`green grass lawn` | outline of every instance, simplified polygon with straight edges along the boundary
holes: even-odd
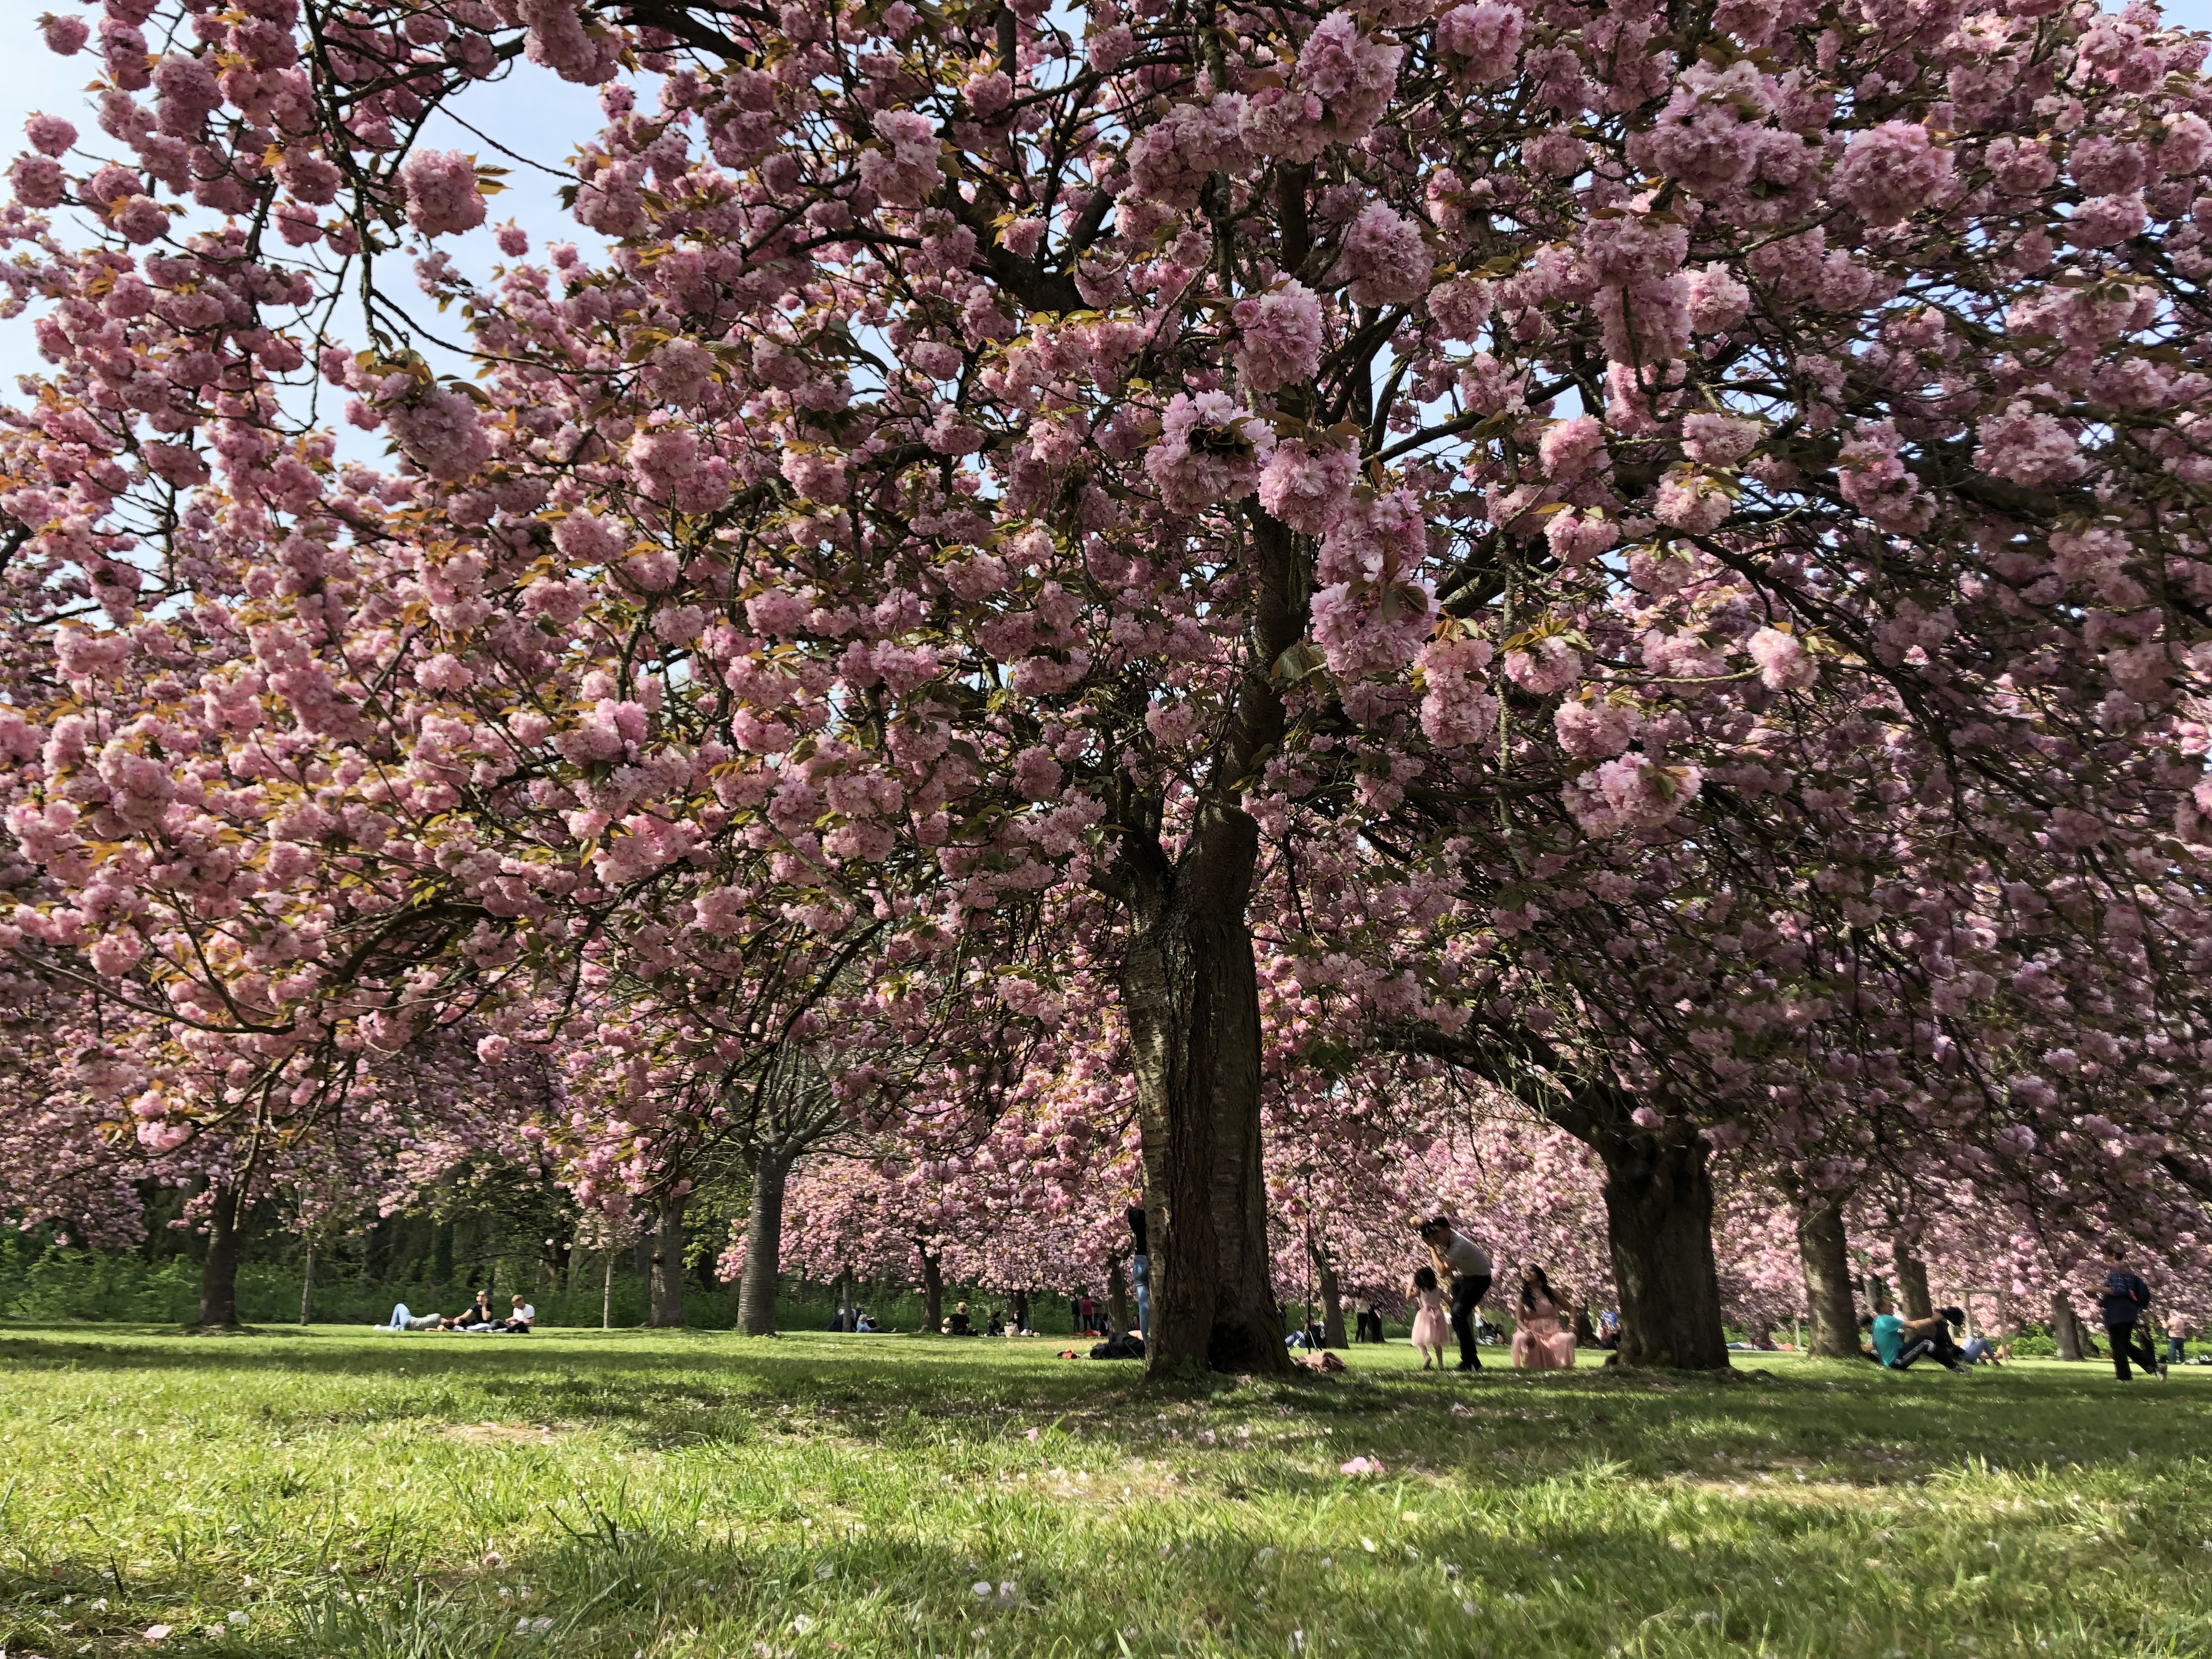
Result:
[[[2212,1370],[2118,1386],[2106,1368],[2033,1362],[1965,1377],[1747,1355],[1729,1379],[1638,1374],[1423,1376],[1403,1345],[1355,1352],[1349,1376],[1148,1392],[1132,1365],[1057,1361],[1051,1346],[903,1338],[545,1332],[529,1338],[382,1336],[330,1328],[202,1340],[115,1327],[0,1327],[0,1649],[10,1656],[111,1654],[605,1656],[1334,1655],[2202,1655],[2212,1650]],[[1380,1461],[1382,1474],[1340,1474],[1354,1456]]]

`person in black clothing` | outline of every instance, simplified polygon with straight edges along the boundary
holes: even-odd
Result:
[[[2124,1247],[2115,1244],[2108,1247],[2108,1259],[2112,1265],[2105,1280],[2100,1302],[2102,1319],[2111,1342],[2116,1378],[2122,1382],[2132,1381],[2131,1359],[2138,1360],[2146,1370],[2163,1379],[2167,1368],[2157,1357],[2148,1330],[2142,1328],[2152,1298],[2144,1280],[2126,1267]]]
[[[975,1334],[969,1315],[967,1304],[963,1301],[957,1304],[956,1308],[946,1324],[946,1334],[955,1336],[972,1336]]]
[[[1382,1316],[1370,1302],[1362,1301],[1358,1308],[1356,1322],[1357,1340],[1364,1343],[1381,1344],[1385,1340]]]
[[[498,1323],[498,1317],[489,1302],[488,1290],[479,1289],[470,1308],[447,1323],[445,1328],[466,1332],[491,1328]]]

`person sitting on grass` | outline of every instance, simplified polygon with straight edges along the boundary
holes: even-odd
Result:
[[[945,1330],[946,1334],[956,1336],[972,1336],[975,1334],[969,1318],[967,1304],[963,1301],[957,1304],[954,1312],[945,1322]]]
[[[512,1334],[529,1334],[535,1321],[535,1308],[519,1293],[511,1297],[512,1304],[510,1316],[497,1328],[501,1330]]]
[[[441,1328],[445,1322],[444,1316],[434,1313],[419,1316],[413,1315],[407,1304],[403,1302],[396,1304],[390,1318],[385,1324],[371,1327],[374,1330],[411,1331],[434,1329]]]
[[[1000,1312],[994,1308],[989,1315],[986,1328],[986,1334],[994,1337],[1003,1336],[1006,1333],[1006,1323]]]
[[[489,1294],[488,1289],[479,1289],[471,1307],[448,1324],[447,1328],[467,1333],[484,1333],[498,1328],[498,1317],[489,1301]]]
[[[1968,1370],[1957,1348],[1951,1343],[1945,1315],[1939,1314],[1923,1320],[1906,1321],[1890,1310],[1879,1314],[1860,1316],[1860,1328],[1868,1333],[1878,1360],[1885,1368],[1904,1370],[1921,1358],[1931,1358],[1955,1372]]]

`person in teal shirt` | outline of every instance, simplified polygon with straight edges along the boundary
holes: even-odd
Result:
[[[1957,1349],[1951,1345],[1945,1316],[1940,1314],[1923,1320],[1906,1322],[1893,1311],[1886,1310],[1877,1315],[1861,1316],[1860,1326],[1868,1334],[1880,1363],[1887,1369],[1905,1370],[1919,1358],[1931,1356],[1954,1371],[1968,1370]]]
[[[1905,1343],[1905,1322],[1893,1311],[1885,1311],[1871,1317],[1863,1316],[1861,1323],[1869,1329],[1870,1340],[1878,1359],[1885,1367],[1897,1368]]]

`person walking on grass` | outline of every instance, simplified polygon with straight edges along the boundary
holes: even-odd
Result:
[[[1422,1370],[1443,1369],[1446,1342],[1449,1328],[1444,1297],[1435,1267],[1425,1264],[1414,1271],[1410,1289],[1418,1307],[1412,1326],[1411,1342],[1423,1356]]]
[[[1480,1243],[1459,1231],[1449,1218],[1439,1214],[1421,1225],[1419,1236],[1429,1249],[1435,1271],[1442,1277],[1449,1276],[1451,1285],[1450,1326],[1459,1342],[1461,1356],[1456,1370],[1462,1371],[1481,1370],[1474,1330],[1477,1309],[1492,1285],[1492,1266],[1489,1254]]]
[[[2151,1300],[2149,1290],[2142,1279],[2128,1268],[2126,1245],[2117,1241],[2108,1243],[2107,1259],[2112,1267],[2105,1279],[2100,1298],[2102,1320],[2110,1340],[2116,1378],[2122,1382],[2132,1381],[2131,1359],[2139,1361],[2146,1370],[2162,1379],[2166,1376],[2167,1366],[2155,1353],[2146,1320]]]

